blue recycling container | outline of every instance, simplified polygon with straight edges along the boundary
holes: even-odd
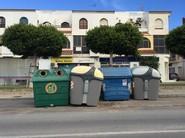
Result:
[[[131,88],[131,84],[132,74],[130,68],[126,67],[105,67],[101,68],[101,72],[102,71],[104,75],[103,88],[103,99],[107,101],[125,100],[129,100],[130,98]]]

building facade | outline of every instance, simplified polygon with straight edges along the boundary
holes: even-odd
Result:
[[[78,11],[47,10],[30,10],[0,9],[0,35],[2,35],[6,27],[19,23],[32,24],[36,26],[41,25],[39,24],[51,25],[55,27],[66,35],[69,41],[63,50],[60,58],[51,58],[52,62],[57,62],[60,64],[77,64],[94,65],[100,68],[102,59],[109,57],[108,55],[96,54],[92,52],[86,47],[85,36],[88,30],[89,30],[102,25],[106,25],[113,26],[119,23],[133,22],[138,24],[139,30],[143,33],[144,39],[142,43],[138,47],[140,52],[142,56],[155,56],[159,57],[159,70],[163,79],[160,80],[165,81],[169,80],[169,54],[165,46],[165,37],[169,32],[169,20],[170,12],[166,11],[151,11],[147,12],[139,11]],[[120,57],[121,59],[119,64],[124,64],[124,58]],[[2,51],[0,51],[1,58],[5,57]]]

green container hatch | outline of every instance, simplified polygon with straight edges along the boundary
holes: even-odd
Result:
[[[64,69],[60,68],[61,69],[42,70],[35,70],[35,71],[32,78],[33,83],[34,97],[34,103],[36,107],[58,106],[63,105],[68,105],[69,103],[69,94],[70,82],[69,73],[67,73]]]

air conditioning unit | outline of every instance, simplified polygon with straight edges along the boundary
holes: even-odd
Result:
[[[139,62],[130,62],[130,68],[133,68],[139,66]]]

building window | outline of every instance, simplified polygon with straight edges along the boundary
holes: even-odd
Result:
[[[88,22],[85,18],[81,18],[83,19],[80,19],[79,24],[79,29],[88,29]]]
[[[163,23],[162,19],[159,18],[155,20],[155,29],[163,29]]]
[[[70,26],[68,22],[64,22],[61,24],[61,28],[69,28]]]
[[[6,23],[5,22],[5,18],[4,17],[0,17],[0,28],[5,28]]]
[[[151,48],[151,44],[149,39],[147,38],[143,38],[143,39],[138,46],[138,48]]]
[[[19,22],[21,23],[19,24],[28,24],[28,19],[25,17],[21,17]]]
[[[100,21],[100,26],[108,26],[108,20],[104,18],[103,17]]]
[[[43,25],[50,26],[51,26],[51,23],[49,22],[44,22]]]
[[[70,48],[70,42],[67,38],[67,41],[66,46],[65,44],[63,48]]]
[[[76,35],[75,37],[74,35],[74,42],[73,40],[74,44],[74,53],[77,54],[85,54],[89,53],[89,49],[86,47],[86,43],[85,36],[80,36]]]
[[[155,35],[154,38],[154,49],[156,53],[169,53],[167,49],[166,48],[165,40],[165,36],[161,35]]]

